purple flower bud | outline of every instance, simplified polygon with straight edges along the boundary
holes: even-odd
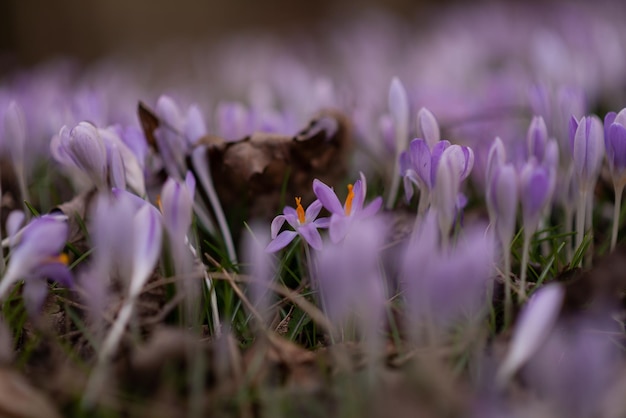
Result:
[[[613,179],[617,184],[622,184],[626,183],[626,109],[624,109],[617,114],[611,112],[606,115],[604,123],[606,156]]]
[[[524,307],[514,330],[510,348],[498,372],[498,383],[503,386],[535,353],[546,340],[553,328],[561,308],[564,296],[564,290],[561,284],[553,283],[545,286],[538,290]]]
[[[588,188],[596,181],[601,165],[604,154],[604,143],[602,122],[596,115],[583,117],[578,122],[573,117],[570,122],[570,143],[572,147],[573,157],[573,164],[574,170],[578,177],[581,187]]]
[[[218,104],[216,111],[217,119],[217,128],[219,135],[227,140],[232,141],[239,140],[252,133],[250,123],[250,117],[248,109],[241,103],[235,102],[231,103],[223,102]]]
[[[107,188],[107,155],[106,148],[100,136],[96,127],[89,123],[85,122],[81,122],[70,131],[62,129],[59,135],[63,147],[73,162],[82,172],[86,174],[95,185],[100,188]]]
[[[458,168],[453,153],[449,153],[443,152],[437,168],[437,178],[433,193],[433,205],[437,210],[440,229],[443,237],[450,232],[456,215],[457,201],[461,181],[458,174]]]
[[[534,233],[538,225],[542,212],[550,202],[552,181],[548,169],[538,164],[533,157],[523,168],[520,174],[520,193],[522,208],[522,215],[524,227],[529,234]]]
[[[431,149],[433,148],[435,144],[441,140],[440,135],[440,129],[437,121],[433,114],[427,109],[423,107],[419,111],[417,117],[418,137],[420,134],[422,139],[423,138]]]
[[[8,148],[12,160],[14,165],[20,165],[24,164],[24,155],[26,143],[26,122],[24,113],[21,107],[15,101],[11,101],[9,104],[4,117],[4,146]]]
[[[502,164],[506,163],[506,151],[504,145],[502,141],[499,137],[496,137],[490,148],[488,153],[487,166],[486,176],[487,184],[490,184],[490,179],[494,169]]]
[[[163,222],[170,238],[176,242],[182,243],[191,225],[192,217],[193,196],[186,183],[179,182],[171,178],[169,178],[164,185],[160,196],[161,208],[163,215]]]
[[[532,120],[527,133],[527,143],[529,156],[534,156],[539,161],[543,161],[545,153],[548,136],[547,128],[543,118],[540,116],[535,116]]]
[[[514,168],[511,164],[504,164],[494,169],[487,191],[487,202],[490,215],[490,221],[495,226],[498,237],[502,245],[508,248],[514,233],[515,229],[518,195],[517,174]]]
[[[398,152],[405,148],[405,141],[408,141],[409,111],[409,103],[405,88],[404,87],[398,78],[394,77],[390,86],[388,102],[389,110],[394,122],[395,132],[396,136],[395,141],[395,147]]]

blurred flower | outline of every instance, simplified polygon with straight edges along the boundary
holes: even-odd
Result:
[[[557,323],[553,330],[529,359],[521,374],[526,384],[555,408],[558,416],[581,417],[599,416],[603,407],[601,403],[606,397],[623,363],[619,344],[614,341],[615,337],[624,333],[608,315],[598,316],[572,318],[568,321],[563,320]]]
[[[72,286],[73,282],[72,277],[67,267],[67,256],[61,253],[67,239],[68,227],[65,216],[45,215],[34,219],[19,232],[14,232],[11,237],[12,244],[11,257],[5,273],[0,284],[0,299],[4,298],[15,283],[21,279],[25,280],[24,287],[24,299],[30,314],[35,314],[40,308],[47,293],[47,286],[46,279],[51,279],[64,286]]]
[[[367,190],[366,180],[364,175],[360,172],[360,180],[348,185],[348,193],[344,205],[342,206],[335,192],[328,186],[319,180],[315,179],[313,183],[313,189],[315,194],[324,207],[331,213],[329,228],[329,233],[332,243],[338,243],[350,232],[352,222],[373,216],[379,211],[382,204],[382,198],[378,197],[364,207]]]
[[[325,246],[319,254],[317,276],[322,308],[334,325],[341,326],[343,336],[350,333],[346,328],[352,319],[370,355],[374,355],[381,349],[382,337],[380,326],[384,317],[386,300],[380,263],[380,256],[387,230],[383,221],[375,216],[360,221],[359,226],[346,236],[341,246]]]
[[[495,242],[492,235],[482,227],[465,228],[454,245],[441,248],[438,242],[437,214],[431,209],[426,214],[414,237],[405,250],[401,278],[401,283],[407,302],[407,307],[416,327],[430,320],[435,326],[446,327],[455,322],[472,319],[484,312],[486,291],[489,281],[493,279],[495,271]]]
[[[547,339],[555,324],[564,298],[564,287],[557,283],[551,283],[537,290],[523,308],[514,330],[509,350],[498,371],[497,382],[500,386],[505,385],[513,376],[536,352]]]
[[[271,224],[271,236],[272,240],[266,248],[266,252],[275,252],[287,246],[298,234],[313,248],[317,250],[322,250],[322,239],[317,229],[320,228],[327,228],[330,222],[330,218],[322,218],[316,219],[323,206],[320,200],[315,200],[305,211],[301,204],[301,198],[295,197],[296,208],[286,206],[283,211],[283,215],[279,215],[275,217]],[[285,221],[295,230],[293,231],[286,230],[279,233],[280,230]]]

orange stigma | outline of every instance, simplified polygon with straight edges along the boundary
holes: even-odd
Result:
[[[295,198],[296,204],[296,210],[298,218],[298,220],[300,224],[304,224],[306,220],[305,216],[305,212],[301,204],[301,197],[297,197]]]
[[[345,209],[345,213],[346,215],[350,215],[352,206],[352,202],[354,197],[353,186],[352,184],[348,184],[347,189],[348,187],[348,194],[346,198],[344,207]]]

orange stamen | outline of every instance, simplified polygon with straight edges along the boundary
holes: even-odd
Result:
[[[345,213],[346,215],[350,215],[352,206],[352,202],[354,197],[353,186],[352,184],[348,184],[347,189],[348,187],[348,194],[346,198],[344,207],[345,209]]]
[[[47,259],[48,262],[58,262],[67,266],[69,263],[69,256],[65,253],[61,253],[57,256],[52,256],[48,258]]]
[[[305,216],[305,212],[301,204],[301,197],[297,197],[295,198],[296,204],[296,210],[298,218],[298,220],[300,224],[304,224],[306,220]]]
[[[161,197],[159,193],[156,198],[156,203],[158,208],[161,213],[163,213],[162,203],[161,201]]]

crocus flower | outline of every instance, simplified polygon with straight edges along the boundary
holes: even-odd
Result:
[[[322,218],[316,219],[323,206],[320,200],[315,200],[305,211],[301,203],[301,197],[295,197],[296,208],[288,206],[284,207],[283,214],[275,217],[271,224],[271,236],[272,240],[266,248],[266,252],[275,252],[287,246],[298,234],[313,248],[317,250],[322,250],[322,239],[317,228],[328,228],[330,219],[328,218]],[[279,232],[285,221],[295,230],[293,231],[288,230]]]
[[[73,166],[79,169],[97,187],[103,189],[107,189],[107,156],[106,147],[99,135],[96,127],[87,122],[82,122],[72,129],[65,126],[61,128],[59,134],[52,139],[51,146],[51,152],[57,161],[67,166]]]
[[[576,248],[581,246],[586,228],[585,224],[586,220],[586,209],[589,204],[588,199],[588,194],[592,189],[598,177],[604,153],[604,149],[603,130],[602,123],[597,116],[582,117],[578,122],[573,116],[570,120],[570,144],[573,157],[573,170],[576,175],[580,189],[576,221],[577,230],[576,243]]]
[[[425,108],[421,108],[418,113],[417,117],[417,121],[418,133],[426,142],[431,150],[435,145],[435,144],[441,140],[440,135],[440,129],[437,121],[435,117],[429,110]]]
[[[68,225],[64,216],[50,215],[45,215],[34,219],[25,227],[21,231],[14,233],[10,239],[14,246],[11,252],[11,257],[6,271],[0,283],[0,299],[4,298],[8,292],[17,281],[24,279],[24,296],[30,313],[35,313],[39,309],[45,298],[47,287],[45,279],[51,279],[65,286],[71,286],[73,282],[71,275],[67,267],[67,257],[61,253],[66,241],[68,232]]]
[[[536,352],[548,337],[555,324],[560,311],[565,292],[563,286],[557,283],[551,283],[538,290],[524,307],[516,324],[509,350],[498,372],[497,380],[499,385],[504,385]]]
[[[395,161],[394,170],[392,173],[392,180],[387,198],[386,206],[388,209],[392,207],[396,198],[400,180],[398,176],[400,160],[399,159],[401,153],[406,147],[408,141],[409,117],[409,103],[406,91],[400,80],[394,77],[391,83],[389,91],[388,103],[391,116],[394,122],[395,142]]]
[[[367,188],[365,176],[360,172],[360,180],[348,185],[348,193],[344,205],[342,206],[335,192],[328,186],[316,178],[313,183],[313,189],[315,194],[324,207],[331,213],[329,228],[329,233],[332,243],[338,243],[348,234],[352,222],[373,216],[379,211],[382,204],[382,198],[378,197],[364,207],[365,199]]]
[[[71,169],[78,170],[81,174],[86,175],[91,184],[102,190],[108,190],[113,187],[125,190],[127,183],[137,194],[145,195],[145,186],[142,167],[134,153],[119,137],[114,128],[100,129],[87,122],[82,122],[70,130],[65,126],[60,130],[59,134],[53,137],[50,144],[51,153],[58,162]]]
[[[401,284],[407,299],[407,305],[416,326],[424,325],[420,321],[430,321],[434,325],[445,327],[465,318],[475,317],[483,312],[487,287],[494,274],[495,242],[493,235],[481,227],[469,228],[459,237],[455,245],[441,248],[438,242],[437,214],[431,208],[425,215],[414,237],[406,249],[402,266]]]
[[[517,174],[514,168],[511,164],[503,164],[492,169],[491,174],[487,176],[489,180],[486,197],[491,225],[495,227],[496,235],[499,240],[503,256],[504,264],[505,298],[505,322],[508,322],[512,313],[511,284],[510,272],[511,273],[510,249],[509,249],[515,230],[518,199],[518,181]]]
[[[382,337],[379,333],[380,322],[384,317],[384,310],[386,299],[383,279],[380,272],[380,256],[387,230],[381,219],[376,217],[361,220],[359,228],[347,235],[341,247],[326,246],[319,254],[317,275],[320,297],[322,301],[321,305],[329,319],[343,329],[352,319],[365,344],[366,352],[372,356],[377,355],[382,347]],[[341,332],[340,336],[350,335],[350,332]]]
[[[609,315],[597,313],[593,316],[572,318],[568,321],[559,321],[535,352],[529,358],[521,372],[524,381],[526,385],[551,403],[556,410],[555,416],[564,416],[578,418],[600,416],[607,410],[605,402],[615,388],[616,380],[620,378],[619,372],[623,365],[621,346],[615,342],[616,336],[624,333],[619,326]],[[536,316],[537,321],[528,326],[536,328],[541,318]],[[614,394],[623,400],[623,395],[619,391]],[[537,334],[538,330],[532,333]]]
[[[617,115],[615,112],[609,112],[606,116],[604,122],[606,156],[613,182],[615,195],[612,236],[611,243],[611,251],[615,248],[617,237],[619,222],[619,216],[621,208],[621,203],[623,191],[626,184],[626,109],[622,109]]]

